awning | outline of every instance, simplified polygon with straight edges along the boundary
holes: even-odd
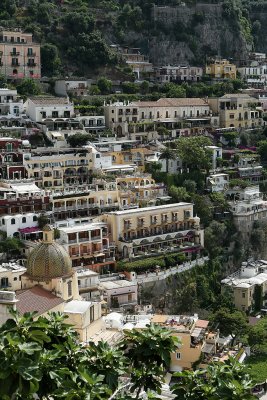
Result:
[[[206,353],[210,354],[214,348],[214,344],[210,344],[206,343],[205,344],[202,349],[202,351],[201,349],[202,353]]]

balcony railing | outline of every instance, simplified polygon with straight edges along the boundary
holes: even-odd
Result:
[[[38,64],[34,63],[27,63],[27,66],[30,67],[34,67]]]
[[[11,65],[11,66],[15,67],[20,66],[20,63],[16,63],[12,62]]]
[[[19,56],[20,54],[20,52],[12,52],[14,51],[10,52],[10,55],[13,56]]]

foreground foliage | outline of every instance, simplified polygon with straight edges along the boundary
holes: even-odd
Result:
[[[167,330],[152,326],[140,332],[136,331],[131,332],[117,347],[111,347],[103,341],[97,344],[91,343],[88,349],[77,342],[77,333],[65,322],[65,317],[56,313],[51,314],[49,318],[43,317],[34,320],[34,315],[29,313],[21,317],[13,313],[14,318],[7,321],[0,329],[0,398],[4,400],[23,399],[32,399],[34,394],[38,395],[40,399],[46,399],[51,396],[55,399],[65,399],[70,400],[77,399],[104,400],[109,398],[119,386],[121,376],[126,375],[131,377],[132,392],[151,389],[159,390],[163,381],[163,374],[168,366],[170,354],[177,347],[177,340],[172,338]]]

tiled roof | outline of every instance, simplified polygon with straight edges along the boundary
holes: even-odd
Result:
[[[205,320],[198,319],[196,322],[195,327],[202,328],[207,328],[207,327],[209,323],[209,321]]]
[[[32,312],[37,311],[38,315],[40,315],[51,310],[55,307],[65,302],[63,299],[56,296],[50,292],[37,285],[30,289],[24,290],[17,295],[17,299],[19,300],[17,304],[17,309],[20,314],[23,314],[27,312]]]
[[[133,104],[140,107],[174,107],[195,106],[208,106],[208,102],[204,99],[198,98],[162,98],[156,101],[144,101],[134,102]]]
[[[67,105],[71,104],[68,99],[69,98],[62,97],[44,96],[35,96],[37,97],[32,97],[28,98],[37,106],[52,105]]]

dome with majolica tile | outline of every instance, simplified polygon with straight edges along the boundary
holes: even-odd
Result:
[[[34,248],[30,254],[27,261],[27,274],[31,279],[41,281],[45,281],[50,280],[54,278],[67,277],[72,275],[73,273],[71,260],[67,252],[64,247],[54,241],[54,231],[52,226],[46,225],[43,229],[43,241]]]

